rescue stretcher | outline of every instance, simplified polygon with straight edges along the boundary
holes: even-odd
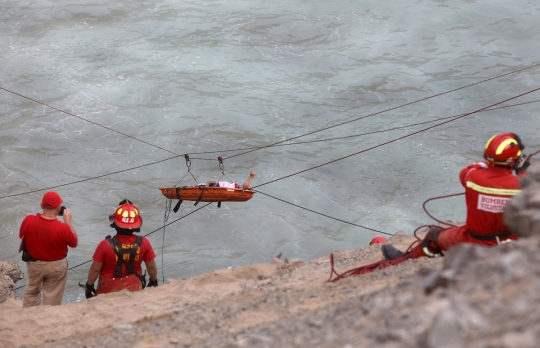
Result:
[[[229,201],[244,202],[250,200],[256,191],[251,189],[218,187],[210,187],[206,185],[199,185],[197,186],[187,186],[177,187],[159,188],[164,196],[167,198],[172,199],[201,202],[222,202]]]

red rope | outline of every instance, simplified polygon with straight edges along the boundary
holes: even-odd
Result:
[[[393,260],[381,260],[371,264],[359,267],[352,269],[340,274],[335,271],[333,255],[334,254],[330,254],[331,269],[331,273],[330,277],[326,282],[335,282],[346,277],[353,275],[359,275],[363,274],[370,273],[376,270],[381,270],[401,263],[405,261],[410,258],[410,251],[401,257]],[[335,273],[336,277],[332,279],[332,277]]]
[[[377,270],[381,270],[401,263],[411,258],[411,252],[414,247],[422,241],[417,237],[417,240],[410,244],[403,256],[399,258],[392,260],[381,260],[374,263],[359,267],[351,269],[341,274],[337,273],[335,269],[333,252],[330,255],[331,272],[329,279],[325,282],[335,282],[342,279],[352,275],[360,275],[370,273]],[[414,235],[416,236],[417,228]],[[336,277],[332,278],[335,274]],[[424,225],[419,227],[425,227]]]

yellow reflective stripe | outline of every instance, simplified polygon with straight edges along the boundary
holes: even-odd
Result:
[[[476,184],[470,181],[467,181],[466,184],[467,187],[472,189],[475,191],[488,194],[503,195],[509,196],[513,196],[520,192],[522,190],[518,189],[508,189],[494,188],[484,187]]]
[[[439,253],[431,253],[428,248],[429,247],[423,247],[423,251],[426,256],[432,258],[441,256],[441,254]]]
[[[518,145],[516,140],[512,139],[507,139],[502,142],[501,143],[498,147],[496,151],[497,156],[498,155],[501,154],[508,145],[513,144]]]
[[[486,151],[488,147],[491,142],[497,135],[495,135],[491,137],[487,142],[485,146]]]

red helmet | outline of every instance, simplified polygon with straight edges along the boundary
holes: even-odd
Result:
[[[143,221],[138,209],[136,206],[130,203],[126,203],[118,206],[116,209],[115,213],[109,216],[111,222],[111,227],[132,230],[138,230],[142,225]]]
[[[486,160],[495,164],[510,166],[519,158],[524,147],[519,136],[513,133],[501,133],[490,138],[486,144],[485,148],[484,157]]]
[[[383,237],[376,237],[372,239],[369,245],[378,244],[383,244],[388,241],[387,240],[387,239]]]

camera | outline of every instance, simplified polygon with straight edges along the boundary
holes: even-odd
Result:
[[[61,206],[61,208],[58,214],[58,216],[63,216],[64,212],[66,208],[65,206]]]

